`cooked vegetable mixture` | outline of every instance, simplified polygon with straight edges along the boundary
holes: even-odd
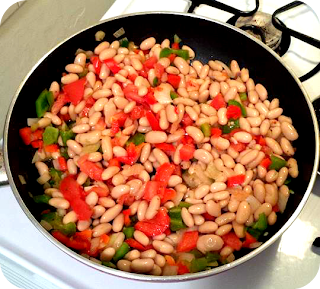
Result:
[[[59,83],[54,81],[48,90],[42,91],[35,103],[36,118],[28,118],[28,126],[19,130],[24,143],[36,149],[33,161],[40,175],[37,181],[44,189],[44,194],[32,196],[43,209],[41,223],[57,240],[95,262],[108,267],[130,272],[154,275],[178,275],[198,272],[231,262],[235,259],[234,251],[253,249],[261,245],[261,239],[285,209],[291,191],[288,186],[291,179],[298,176],[297,162],[293,157],[295,150],[291,142],[299,138],[290,117],[285,116],[277,98],[268,101],[267,88],[251,79],[247,68],[240,69],[237,61],[232,60],[229,66],[217,60],[211,60],[206,64],[196,60],[194,50],[181,43],[181,39],[175,34],[173,43],[166,39],[159,45],[153,37],[145,39],[139,46],[125,38],[111,43],[103,41],[92,51],[78,50],[74,62],[67,65]]]

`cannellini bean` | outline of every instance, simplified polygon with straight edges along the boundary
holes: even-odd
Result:
[[[286,185],[282,185],[279,190],[279,194],[278,203],[279,210],[282,214],[283,213],[286,207],[288,199],[290,195],[289,189]]]
[[[145,214],[145,219],[152,219],[157,213],[160,207],[160,203],[161,201],[159,196],[157,195],[152,198],[148,207]]]
[[[290,156],[294,155],[294,149],[291,144],[289,140],[287,138],[283,137],[280,140],[280,145],[283,151],[286,155]]]
[[[236,222],[239,224],[244,224],[248,219],[251,213],[251,209],[249,203],[247,201],[243,201],[239,204],[238,209],[236,215]]]
[[[271,206],[275,206],[277,204],[278,200],[278,191],[277,186],[273,186],[272,184],[265,184],[265,188],[266,192],[265,202],[270,204]]]
[[[200,225],[198,229],[200,233],[207,234],[214,233],[218,228],[218,226],[215,222],[211,221],[208,221],[204,222],[204,223]]]
[[[272,210],[272,208],[271,204],[267,203],[265,203],[261,205],[254,213],[254,219],[257,220],[259,219],[259,215],[262,213],[264,213],[267,217],[271,214]]]
[[[218,225],[219,226],[220,226],[224,225],[233,221],[236,217],[235,213],[233,213],[227,212],[229,213],[225,213],[216,218],[215,221]]]
[[[222,125],[226,125],[228,121],[228,119],[226,115],[227,111],[227,109],[223,107],[224,108],[220,108],[217,113],[218,119],[219,124]]]
[[[142,232],[138,230],[135,230],[133,236],[136,240],[144,246],[147,246],[149,243],[149,238]]]
[[[152,243],[153,247],[159,252],[163,254],[171,254],[174,250],[173,246],[170,244],[164,241],[156,240],[155,239]]]
[[[98,201],[98,196],[96,192],[93,191],[87,195],[85,199],[85,200],[88,205],[92,207],[96,205]]]
[[[165,132],[157,131],[151,131],[147,133],[146,133],[145,137],[145,141],[148,143],[161,143],[166,142],[167,138],[167,134]]]
[[[221,236],[225,235],[231,231],[232,229],[232,225],[230,224],[225,224],[227,225],[223,225],[218,228],[215,232],[216,235]]]
[[[141,42],[140,47],[140,49],[144,50],[148,50],[152,48],[155,44],[156,43],[156,39],[154,37],[150,37]]]
[[[49,205],[54,207],[58,209],[68,209],[70,207],[70,203],[66,200],[63,198],[58,198],[58,197],[56,198],[54,197],[50,199],[48,203],[49,203]]]
[[[140,253],[141,255],[140,251],[139,251],[135,249],[130,251],[123,257],[127,260],[132,261],[136,259],[140,258]]]
[[[269,170],[266,175],[265,178],[266,182],[271,183],[275,181],[278,177],[278,172],[275,170]]]
[[[283,153],[283,152],[278,142],[272,138],[268,137],[265,138],[267,146],[270,147],[275,154],[282,155]]]
[[[116,166],[111,166],[109,167],[103,171],[101,177],[103,180],[107,180],[111,178],[117,174],[120,170],[120,168]]]
[[[224,243],[221,237],[218,236],[213,234],[208,234],[199,237],[197,243],[197,249],[203,253],[205,254],[207,252],[212,251],[216,251],[220,250],[223,246]]]
[[[278,176],[276,182],[277,186],[280,187],[283,185],[287,178],[289,172],[288,169],[289,168],[283,167],[279,170]]]
[[[201,199],[206,195],[208,194],[210,189],[209,185],[202,185],[197,188],[196,187],[195,194],[195,198],[200,199]]]
[[[284,135],[289,141],[293,141],[297,139],[298,138],[298,134],[296,130],[292,124],[288,122],[284,121],[285,122],[281,122],[281,130]]]
[[[102,223],[104,224],[100,224],[93,228],[92,232],[92,236],[95,237],[99,237],[104,234],[108,234],[111,230],[112,228],[111,224],[107,223]]]
[[[187,126],[186,129],[187,134],[191,137],[193,138],[196,143],[200,143],[204,138],[204,136],[202,132],[199,128],[192,126]]]
[[[234,134],[234,138],[238,141],[244,143],[250,143],[252,140],[252,135],[250,133],[244,132],[238,132]]]
[[[180,176],[176,175],[172,175],[169,179],[168,183],[168,187],[175,187],[180,184],[182,183],[182,178]]]
[[[197,204],[190,206],[188,210],[191,214],[202,214],[206,212],[206,205],[204,204]]]
[[[141,201],[138,206],[137,211],[137,216],[139,221],[143,221],[141,220],[145,219],[145,215],[148,207],[148,205],[147,201],[143,200],[145,201]]]
[[[189,212],[187,208],[182,208],[181,212],[181,216],[183,221],[186,225],[186,226],[190,228],[194,226],[194,220],[190,212]]]
[[[112,207],[107,210],[106,211],[101,217],[100,222],[103,223],[107,223],[113,220],[122,210],[123,206],[119,204],[116,204],[116,205]]]
[[[204,163],[208,164],[213,161],[213,157],[210,152],[207,151],[203,149],[197,149],[194,153],[194,158],[196,158],[198,160],[203,162]]]
[[[289,169],[288,171],[291,177],[295,178],[297,177],[299,172],[298,169],[297,161],[293,158],[290,158],[287,162],[287,166]]]
[[[265,199],[265,195],[266,195],[264,184],[258,184],[254,186],[254,195],[257,200],[261,203],[263,203]]]
[[[229,140],[226,139],[221,137],[211,137],[210,140],[211,143],[216,149],[221,150],[225,150],[229,148],[230,144]]]
[[[144,258],[146,259],[136,259],[131,262],[131,267],[130,267],[133,272],[138,273],[146,273],[150,272],[153,268],[154,264],[154,260],[149,258]]]
[[[268,95],[267,91],[263,85],[259,83],[257,85],[256,83],[255,89],[257,93],[262,101],[266,100]]]
[[[174,61],[174,65],[178,68],[183,75],[187,75],[189,72],[189,68],[190,70],[189,64],[182,58],[178,56],[179,57],[175,57]]]

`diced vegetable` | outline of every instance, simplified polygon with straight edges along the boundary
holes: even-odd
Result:
[[[123,232],[125,235],[127,240],[128,239],[129,239],[133,237],[134,229],[134,227],[127,227],[123,228]]]
[[[271,164],[271,159],[268,157],[264,158],[261,162],[260,165],[264,167],[268,170],[268,169]]]
[[[232,187],[240,185],[244,182],[245,178],[245,175],[241,174],[239,175],[237,175],[229,177],[227,181],[227,185],[228,187]]]
[[[58,170],[57,170],[54,168],[50,168],[49,173],[51,177],[51,181],[50,182],[52,181],[52,186],[56,188],[59,188],[61,180],[62,172]]]
[[[241,111],[240,107],[234,105],[230,105],[227,107],[227,111],[226,115],[228,119],[234,119],[234,120],[239,118],[241,115]]]
[[[191,261],[190,272],[194,273],[202,271],[206,268],[208,263],[206,258],[205,257],[201,257],[201,258],[194,259]]]
[[[63,234],[66,236],[72,236],[76,231],[76,224],[71,222],[67,224],[63,224],[62,221],[62,217],[60,216],[55,212],[49,212],[51,213],[43,214],[41,217],[42,220],[44,220],[50,224],[54,230],[58,230]]]
[[[128,48],[129,44],[128,38],[126,37],[123,38],[119,40],[120,46],[120,47],[124,47]]]
[[[193,144],[185,144],[180,150],[180,152],[179,150],[181,160],[188,161],[193,158],[194,152],[195,152],[195,148]]]
[[[255,238],[247,232],[246,231],[245,240],[242,245],[242,247],[247,248],[249,248],[251,244],[257,242],[257,239]]]
[[[171,99],[173,100],[179,97],[177,93],[173,91],[171,91],[170,94]]]
[[[177,231],[181,229],[186,228],[186,227],[182,220],[181,213],[181,208],[179,207],[174,207],[169,210],[170,222],[170,230],[173,231]]]
[[[247,113],[245,108],[242,104],[235,100],[229,100],[228,103],[229,106],[238,106],[240,108],[242,116],[245,117],[247,116]]]
[[[26,127],[19,130],[19,134],[24,143],[24,144],[29,145],[33,142],[39,140],[41,140],[43,136],[43,130],[41,129],[39,129],[33,132],[30,127]]]
[[[103,61],[112,72],[114,74],[118,73],[121,69],[117,62],[112,58],[108,59],[106,59]]]
[[[262,214],[259,214],[259,218],[258,218],[257,222],[255,222],[252,226],[253,229],[256,229],[261,231],[265,231],[267,228],[268,224],[266,215],[264,213],[260,213]]]
[[[169,74],[167,76],[168,80],[167,78],[168,83],[170,83],[176,90],[179,86],[179,84],[181,79],[179,75]],[[170,95],[171,97],[171,93],[170,91]]]
[[[234,129],[240,128],[239,121],[239,119],[234,119],[230,118],[228,121],[228,123],[226,125],[222,126],[222,132],[223,134],[227,134],[231,133]]]
[[[127,142],[127,144],[131,143],[132,141],[136,146],[140,145],[140,144],[145,142],[145,135],[141,133],[137,132],[136,134],[131,137],[130,138]]]
[[[59,134],[59,130],[57,128],[49,126],[47,126],[44,132],[42,138],[43,136],[43,141],[45,145],[50,145],[56,143],[57,143],[58,138]]]
[[[224,99],[223,95],[220,93],[218,93],[212,100],[210,104],[213,107],[217,110],[218,110],[223,107],[226,107],[227,105],[227,104]]]
[[[245,101],[249,98],[247,98],[247,93],[243,92],[240,92],[239,95],[241,101]]]
[[[38,118],[43,117],[44,114],[51,109],[52,106],[54,101],[54,97],[52,92],[46,89],[44,90],[43,90],[37,99],[35,103],[36,109],[36,111]]]
[[[155,87],[159,84],[159,80],[158,77],[154,77],[152,84],[153,87]]]
[[[189,232],[185,232],[183,235],[181,240],[178,244],[177,248],[177,252],[188,252],[196,248],[197,242],[199,235],[198,236],[198,231],[191,231]]]
[[[181,41],[180,37],[176,34],[174,34],[174,43],[180,43]]]
[[[203,123],[200,127],[205,137],[210,137],[211,135],[211,127],[209,123]]]
[[[152,130],[161,131],[162,131],[161,126],[160,128],[159,122],[151,110],[147,110],[146,113],[146,118],[147,118],[150,125],[152,129]]]
[[[48,204],[48,203],[51,198],[50,196],[43,194],[44,195],[39,195],[33,196],[34,201],[37,203],[41,203]]]
[[[63,143],[66,146],[67,145],[66,142],[71,139],[74,139],[75,137],[75,133],[71,130],[60,130],[60,135],[62,139]]]
[[[160,53],[160,58],[164,57],[168,57],[171,55],[169,54],[174,54],[186,60],[190,59],[189,58],[189,52],[188,50],[178,49],[163,48]]]
[[[218,261],[220,258],[220,254],[216,253],[209,252],[207,253],[206,253],[205,257],[208,263],[210,263]]]
[[[235,250],[238,251],[240,250],[242,246],[242,242],[241,241],[234,232],[230,232],[222,236],[222,238],[225,244],[229,246]]]
[[[271,160],[271,164],[269,166],[269,170],[275,170],[279,171],[282,167],[286,166],[287,162],[284,160],[280,158],[273,155],[270,156]]]
[[[140,243],[134,239],[132,238],[130,238],[124,241],[132,248],[136,249],[140,251],[145,251],[153,248],[152,245],[144,246]]]
[[[67,100],[73,104],[76,105],[81,101],[84,95],[84,87],[86,83],[86,78],[83,78],[71,83],[64,86],[63,89],[66,95]]]
[[[102,265],[103,265],[110,268],[117,269],[117,266],[113,263],[109,261],[102,261]]]
[[[183,208],[183,207],[188,208],[193,204],[190,204],[190,203],[183,201],[181,201],[178,206],[178,207]]]
[[[175,167],[173,164],[167,163],[165,163],[158,167],[157,170],[154,180],[157,181],[161,182],[164,186],[166,186],[169,180],[175,169]]]
[[[116,262],[123,258],[129,251],[130,249],[129,245],[125,242],[122,243],[122,244],[116,252],[113,258],[113,261]]]

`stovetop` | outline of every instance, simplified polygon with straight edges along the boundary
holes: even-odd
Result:
[[[113,1],[95,0],[95,5],[85,0],[28,1],[0,29],[0,50],[26,56],[19,68],[13,59],[4,59],[0,69],[1,76],[0,85],[1,100],[5,102],[0,107],[0,127],[4,121],[3,115],[20,80],[40,57],[53,46],[65,37],[93,23],[102,17],[104,19],[121,14],[143,11],[165,10],[174,11],[187,11],[191,3],[187,0],[163,0],[159,1],[139,0],[119,0],[104,14]],[[105,274],[84,265],[66,255],[38,232],[25,215],[17,203],[9,186],[0,188],[0,264],[4,273],[13,281],[20,275],[20,284],[27,288],[100,288],[117,286],[121,288],[129,286],[133,288],[159,288],[164,285],[157,283],[153,284],[123,279]],[[313,240],[319,235],[320,221],[318,210],[320,206],[320,179],[318,178],[305,207],[297,219],[277,242],[253,259],[231,270],[209,278],[181,283],[165,284],[169,288],[295,288],[319,288],[320,280],[320,249],[312,247]],[[300,76],[314,67],[320,60],[320,51],[303,44],[301,57],[294,52],[295,46],[301,47],[301,43],[298,39],[293,47],[283,57],[284,61],[293,68],[296,74]],[[312,37],[320,39],[320,26],[316,15],[320,15],[305,8],[296,11],[291,15],[282,15],[281,20],[292,28],[298,28]],[[320,95],[319,74],[304,83],[311,100]],[[259,1],[264,12],[272,13],[275,9],[290,2],[286,0]],[[223,2],[232,2],[238,9],[251,10],[255,1],[245,1],[219,0]],[[196,10],[197,14],[212,17],[216,14],[216,9],[201,5]],[[312,22],[308,27],[298,25],[297,16]],[[227,20],[233,15],[219,12],[219,20]],[[315,1],[307,1],[316,12]],[[3,285],[0,273],[0,288],[10,288]],[[13,45],[14,41],[21,45],[20,51],[18,46]],[[39,42],[36,35],[44,35]],[[43,22],[43,15],[46,15],[46,22]],[[59,17],[59,23],[55,20]]]

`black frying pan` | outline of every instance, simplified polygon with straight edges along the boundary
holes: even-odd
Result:
[[[7,172],[11,186],[19,203],[33,223],[56,245],[73,257],[100,270],[120,276],[142,280],[167,281],[193,279],[214,274],[235,266],[254,256],[263,250],[277,239],[299,214],[309,195],[315,179],[318,162],[318,127],[313,109],[299,81],[288,69],[277,55],[264,45],[253,39],[244,32],[226,24],[222,24],[196,15],[152,13],[126,16],[103,22],[81,32],[64,42],[43,58],[25,79],[11,105],[7,118],[4,134],[4,149]],[[48,88],[53,80],[59,81],[66,64],[73,63],[76,49],[92,50],[97,45],[94,34],[101,29],[106,33],[105,39],[110,42],[117,39],[113,34],[120,28],[124,28],[126,37],[131,41],[139,43],[146,38],[152,36],[161,41],[166,38],[171,38],[175,34],[179,35],[183,42],[195,50],[197,59],[203,62],[207,62],[211,59],[217,59],[229,64],[232,59],[236,59],[241,67],[247,67],[254,82],[263,84],[267,88],[270,100],[274,97],[279,98],[281,107],[285,110],[283,114],[291,117],[296,128],[299,133],[299,139],[293,144],[297,149],[295,156],[299,165],[299,177],[292,182],[291,186],[296,193],[290,196],[286,211],[278,219],[277,223],[270,228],[268,236],[264,237],[265,244],[252,252],[243,250],[236,252],[236,260],[228,266],[224,266],[208,271],[186,276],[161,277],[137,275],[107,268],[90,262],[59,243],[44,230],[35,219],[39,220],[40,212],[45,208],[35,204],[29,196],[28,191],[35,195],[43,192],[42,188],[36,181],[39,173],[31,163],[34,152],[30,146],[25,146],[20,139],[18,132],[20,128],[25,127],[27,118],[36,117],[34,104],[37,97],[44,88]],[[19,180],[18,175],[24,175],[28,185],[22,185]]]

